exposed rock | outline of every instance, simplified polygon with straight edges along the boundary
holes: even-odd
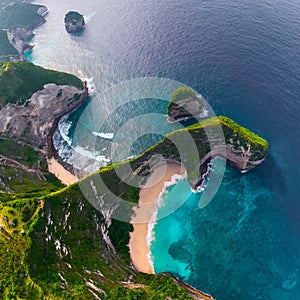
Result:
[[[7,34],[9,42],[11,43],[14,48],[18,51],[19,55],[19,60],[17,61],[26,61],[26,59],[24,55],[25,52],[31,50],[35,46],[27,42],[34,36],[33,30],[38,26],[44,23],[47,19],[43,18],[38,23],[34,23],[29,27],[16,26],[7,30]],[[37,14],[43,17],[48,13],[48,9],[44,6],[40,6],[37,10]]]
[[[185,87],[181,87],[176,89],[173,94],[167,108],[168,116],[168,121],[171,122],[179,121],[185,119],[195,117],[199,115],[204,112],[204,103],[200,97],[195,94],[190,88]]]
[[[248,171],[263,162],[268,152],[268,145],[267,141],[234,122],[229,118],[221,116],[217,118],[211,118],[199,123],[186,128],[188,133],[184,130],[179,130],[172,133],[157,144],[149,149],[141,156],[136,159],[131,161],[132,175],[131,183],[141,186],[144,182],[140,182],[140,178],[145,178],[151,173],[151,167],[159,163],[154,161],[152,157],[159,157],[158,154],[165,159],[182,163],[187,170],[188,178],[192,188],[195,189],[201,185],[203,179],[202,176],[207,170],[207,165],[211,159],[217,156],[225,158],[236,168],[242,172]],[[195,144],[197,151],[193,153],[184,149],[180,154],[172,141],[179,141],[184,144],[186,136],[191,137]],[[118,167],[126,169],[126,162],[124,165]],[[119,171],[119,174],[128,174],[124,171]],[[210,139],[206,136],[209,131]],[[223,131],[224,135],[219,132]]]
[[[16,28],[9,29],[7,32],[8,39],[9,41],[18,52],[19,56],[19,61],[26,61],[26,59],[23,54],[27,51],[33,49],[34,46],[28,43],[27,41],[33,37],[33,33],[32,30],[28,30],[22,27],[14,27]]]
[[[52,134],[57,125],[58,119],[65,114],[73,110],[87,97],[88,93],[87,89],[81,90],[73,86],[60,86],[53,84],[46,84],[44,89],[33,94],[31,98],[27,100],[23,106],[13,104],[9,104],[3,107],[0,111],[1,118],[0,121],[0,133],[8,133],[13,136],[20,137],[30,140],[33,145],[40,148],[45,148],[47,145],[51,149]]]
[[[65,15],[65,19],[64,19],[66,31],[69,33],[73,33],[81,30],[85,27],[85,23],[84,16],[79,13],[74,11],[70,11]]]

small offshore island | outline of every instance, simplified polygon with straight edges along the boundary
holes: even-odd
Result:
[[[85,27],[85,23],[84,16],[79,13],[74,11],[69,11],[65,16],[64,23],[65,21],[65,28],[68,33],[73,33],[77,32],[81,30]]]
[[[133,159],[109,165],[71,185],[66,186],[58,179],[59,175],[48,166],[57,163],[58,156],[54,149],[52,136],[61,117],[80,106],[88,97],[87,85],[74,75],[45,69],[26,62],[9,62],[17,60],[25,60],[24,53],[28,37],[33,27],[45,21],[42,16],[48,9],[44,7],[24,4],[34,15],[38,14],[37,20],[32,23],[29,17],[19,29],[11,29],[12,24],[0,25],[11,33],[0,35],[7,47],[0,46],[2,52],[0,68],[0,267],[2,271],[0,281],[0,296],[7,299],[162,299],[213,299],[213,297],[195,289],[169,274],[155,274],[147,258],[149,250],[146,243],[149,221],[153,213],[155,200],[162,191],[165,185],[173,182],[174,176],[182,176],[188,179],[192,188],[197,189],[201,183],[202,174],[207,171],[207,162],[215,156],[222,156],[240,171],[248,171],[263,162],[268,152],[268,142],[225,116],[210,118],[165,136],[161,141]],[[169,121],[179,121],[202,113],[204,106],[200,98],[188,88],[182,87],[175,91],[168,106]],[[187,132],[194,139],[200,157],[190,157],[188,152],[181,158],[172,140],[182,140]],[[220,126],[224,132],[226,153],[219,147],[211,147],[204,130],[213,130]],[[163,172],[158,162],[153,168],[153,159],[160,154],[167,162],[167,169],[158,181],[156,177]],[[0,14],[15,16],[14,5],[2,8]],[[114,202],[116,195],[129,203],[125,209]],[[109,192],[102,190],[97,184],[99,175],[109,188]],[[82,185],[89,187],[88,193],[94,201],[87,200],[81,189]],[[146,179],[145,185],[136,186],[138,176]],[[119,214],[125,215],[126,223],[113,219]],[[128,183],[117,175],[127,173]],[[84,26],[81,15],[77,25]],[[133,170],[130,174],[125,172],[129,167]],[[153,181],[158,183],[151,186]]]
[[[198,116],[204,112],[204,104],[201,98],[194,93],[190,88],[186,87],[181,87],[175,90],[171,98],[167,107],[168,119],[169,122],[173,122],[183,120],[189,118]]]

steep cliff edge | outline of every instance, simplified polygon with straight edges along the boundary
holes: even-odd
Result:
[[[178,121],[189,118],[198,116],[204,112],[204,103],[200,96],[196,95],[196,93],[189,88],[184,86],[178,88],[174,91],[167,107],[168,119],[169,122],[173,122]]]
[[[63,187],[58,180],[48,172],[47,163],[47,156],[52,154],[52,135],[60,117],[77,107],[87,97],[88,92],[81,80],[73,75],[49,70],[27,63],[0,63],[0,178],[0,191],[10,194],[0,194],[0,200],[6,198],[13,198],[15,193],[29,193],[44,190],[44,193]]]
[[[50,84],[45,84],[43,89],[35,93],[21,105],[12,104],[8,104],[0,110],[1,119],[0,120],[0,132],[4,133],[5,132],[12,136],[19,137],[29,140],[32,144],[40,149],[48,150],[50,146],[48,137],[53,131],[57,119],[76,108],[87,96],[87,90],[83,91],[73,86]]]
[[[162,158],[179,162],[183,164],[187,171],[187,175],[192,187],[195,188],[200,185],[202,176],[206,169],[203,171],[202,165],[215,156],[220,156],[227,159],[234,167],[243,172],[250,170],[259,164],[263,162],[268,152],[269,145],[267,141],[226,117],[222,116],[211,118],[182,129],[175,131],[168,135],[161,141],[147,150],[137,158],[124,162],[115,165],[116,168],[121,168],[116,172],[119,174],[127,174],[133,185],[140,185],[139,178],[145,178],[150,174],[151,170],[150,165],[158,164]],[[181,148],[179,152],[174,142],[179,142],[178,144],[188,145],[192,139],[197,151],[195,152],[188,146]],[[121,170],[129,169],[128,164],[133,171],[129,176],[127,172]],[[112,165],[102,169],[107,170],[115,166]]]
[[[29,63],[5,63],[0,66],[0,133],[25,139],[31,142],[32,145],[42,150],[48,150],[51,145],[49,145],[49,137],[52,133],[57,121],[60,117],[76,108],[87,98],[88,94],[87,89],[79,79],[72,75],[44,69]]]
[[[165,159],[179,161],[185,165],[191,178],[197,179],[199,175],[199,161],[207,156],[223,155],[232,161],[241,170],[249,169],[264,160],[268,150],[268,145],[266,141],[225,117],[209,119],[181,130],[174,132],[136,158],[107,166],[77,183],[57,192],[43,197],[45,203],[44,207],[36,217],[36,221],[28,232],[31,242],[28,252],[27,262],[30,267],[28,273],[34,282],[37,283],[44,295],[61,297],[62,293],[74,299],[86,298],[90,294],[100,298],[109,299],[124,299],[128,297],[140,299],[159,299],[159,295],[169,299],[189,299],[193,296],[197,299],[213,299],[211,296],[196,290],[178,280],[174,280],[165,275],[148,275],[139,273],[130,265],[128,250],[129,233],[133,229],[129,223],[132,213],[132,207],[136,205],[139,197],[139,185],[152,171],[151,167],[160,162],[157,155]],[[190,157],[188,152],[182,156],[185,160],[181,159],[175,145],[172,141],[185,139],[186,134],[192,136],[198,148],[199,157]],[[225,147],[229,153],[220,152],[218,148],[211,149],[205,132],[210,129],[212,134],[219,125],[222,129],[225,137]],[[118,197],[127,201],[125,206],[115,201]],[[108,189],[104,189],[103,185],[99,184],[99,176]],[[111,217],[121,218],[128,223],[115,220]],[[191,296],[184,291],[192,292]],[[128,172],[129,166],[133,171]],[[189,158],[193,164],[188,163]]]

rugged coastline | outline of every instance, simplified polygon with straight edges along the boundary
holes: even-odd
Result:
[[[197,117],[197,116],[202,115],[205,111],[205,107],[203,99],[188,87],[183,86],[176,89],[173,93],[167,107],[168,122],[172,123]]]
[[[45,6],[37,6],[36,14],[41,17],[40,18],[39,20],[27,25],[28,26],[14,26],[6,29],[7,31],[7,35],[8,39],[11,44],[17,51],[19,55],[19,59],[12,61],[27,61],[27,59],[24,54],[25,52],[30,51],[34,48],[34,45],[29,43],[28,41],[33,38],[34,34],[34,29],[39,26],[46,22],[45,16],[47,15],[48,11],[47,7]],[[27,4],[30,5],[32,4]]]
[[[27,258],[32,280],[39,283],[39,291],[45,295],[59,295],[63,292],[74,296],[73,290],[78,286],[78,281],[82,282],[82,289],[78,297],[83,297],[89,293],[104,297],[113,293],[119,293],[118,289],[122,289],[122,293],[118,297],[122,299],[123,292],[134,296],[136,291],[127,288],[128,282],[132,285],[137,284],[144,286],[143,292],[153,294],[158,293],[161,283],[156,287],[157,282],[163,282],[162,287],[171,286],[170,293],[186,295],[185,290],[178,287],[185,287],[184,283],[177,285],[179,281],[167,280],[168,276],[156,274],[149,277],[137,272],[130,264],[128,249],[129,233],[133,229],[128,225],[123,225],[113,219],[113,214],[121,212],[129,223],[132,216],[132,209],[125,210],[115,205],[112,194],[108,194],[97,185],[97,179],[100,175],[115,195],[126,198],[131,201],[133,209],[138,200],[137,188],[133,187],[136,180],[135,175],[139,175],[147,179],[154,172],[150,164],[151,158],[160,153],[166,161],[175,161],[185,166],[190,179],[197,179],[199,175],[198,165],[199,160],[195,163],[196,158],[192,157],[192,165],[187,161],[181,161],[169,135],[161,141],[136,158],[117,164],[104,167],[100,171],[85,178],[80,182],[89,186],[89,193],[93,198],[88,201],[82,193],[77,183],[54,193],[41,192],[32,196],[33,204],[39,199],[44,199],[45,204],[40,214],[36,215],[35,223],[26,229],[26,235],[31,241],[29,246],[25,247],[28,254]],[[53,133],[56,128],[60,117],[77,107],[84,101],[88,94],[87,88],[80,89],[67,85],[58,85],[49,83],[26,99],[3,105],[0,112],[4,116],[1,122],[1,127],[8,135],[19,136],[25,139],[33,140],[34,145],[50,158],[55,154],[52,138]],[[251,149],[243,159],[243,168],[250,168],[253,164],[261,162],[267,153],[267,144],[244,129],[223,116],[218,119],[211,119],[184,129],[172,133],[172,138],[182,139],[187,130],[195,140],[200,154],[202,158],[211,151],[203,128],[213,128],[221,124],[225,132],[225,140],[231,147],[232,155],[243,153],[243,145],[251,144]],[[128,163],[133,168],[133,174],[126,173],[128,178],[119,178],[116,171],[128,167]],[[20,208],[25,210],[28,201],[20,198]],[[48,99],[55,99],[58,104],[53,112],[53,103]],[[41,265],[37,261],[46,261],[47,270]],[[196,299],[207,299],[199,292]],[[5,70],[10,70],[13,65],[4,65]],[[97,289],[90,290],[90,280]],[[18,227],[21,233],[23,228],[21,223]],[[111,288],[111,279],[114,283],[114,289]],[[30,121],[30,127],[24,120]],[[5,230],[12,228],[5,225]],[[84,265],[86,271],[81,271]],[[57,277],[58,272],[62,277]],[[59,282],[63,289],[59,288]],[[87,259],[87,248],[89,254]],[[157,161],[156,166],[161,162]],[[83,275],[86,281],[82,280]],[[90,242],[86,243],[87,238]]]
[[[1,215],[1,233],[5,232],[5,238],[9,240],[11,232],[20,233],[20,243],[26,251],[26,259],[16,263],[21,266],[25,260],[28,269],[23,272],[29,275],[29,293],[57,297],[61,295],[82,298],[92,294],[95,298],[103,297],[116,293],[120,300],[125,293],[135,296],[135,289],[127,288],[130,284],[139,286],[145,292],[158,293],[159,286],[171,286],[176,298],[182,290],[176,290],[175,283],[193,294],[196,299],[212,299],[212,297],[194,289],[177,279],[167,282],[164,275],[151,275],[147,278],[131,267],[128,257],[127,238],[131,229],[122,224],[112,221],[113,213],[121,208],[115,206],[112,195],[108,195],[95,184],[98,176],[103,177],[113,193],[121,197],[126,196],[135,208],[137,202],[136,191],[142,190],[142,183],[138,190],[125,183],[128,178],[117,178],[115,170],[130,164],[134,173],[128,174],[129,181],[136,183],[134,175],[140,175],[148,180],[154,173],[156,169],[151,167],[150,160],[157,154],[161,154],[165,160],[175,162],[186,167],[189,180],[192,188],[197,188],[201,183],[202,175],[206,172],[209,161],[216,156],[223,156],[241,171],[249,170],[263,161],[268,150],[267,143],[224,116],[191,126],[182,131],[172,132],[172,136],[180,140],[188,130],[194,139],[199,149],[199,157],[189,157],[187,152],[186,160],[181,160],[169,136],[136,158],[115,165],[111,165],[84,179],[95,201],[87,201],[81,191],[78,184],[51,193],[46,190],[23,196],[13,195],[13,191],[9,191],[8,199],[14,199],[6,204],[16,214],[24,215],[28,210],[28,206],[32,205],[33,214],[22,223],[17,223],[13,214],[6,213],[7,209],[0,211],[7,223],[3,224]],[[4,103],[0,109],[0,131],[10,138],[15,137],[29,141],[38,152],[50,159],[57,157],[52,138],[61,117],[78,107],[88,97],[88,90],[85,85],[82,90],[74,85],[48,83],[27,98],[17,98],[15,103]],[[223,146],[210,148],[203,128],[214,128],[221,125],[225,136],[225,154]],[[124,211],[128,221],[132,216],[132,210]],[[29,33],[22,30],[18,34],[25,34],[24,40]],[[40,203],[45,203],[45,207],[39,207]],[[117,290],[126,287],[121,293]],[[161,163],[157,161],[155,168]],[[158,287],[154,286],[158,282]]]

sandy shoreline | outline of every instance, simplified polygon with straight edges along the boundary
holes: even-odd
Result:
[[[177,174],[183,176],[186,172],[184,168],[179,163],[169,162],[168,163],[156,166],[145,187],[141,189],[140,193],[139,204],[138,206],[134,208],[135,214],[131,220],[134,230],[130,234],[130,240],[129,245],[131,260],[134,266],[138,271],[151,274],[154,273],[153,267],[149,258],[149,251],[147,243],[147,237],[150,229],[151,231],[151,220],[156,211],[156,208],[154,202],[159,196],[167,184],[167,183],[172,181],[172,177]]]
[[[53,173],[56,177],[60,179],[63,184],[68,185],[72,184],[78,181],[77,177],[67,170],[56,160],[52,156],[52,158],[47,160],[49,172]]]

